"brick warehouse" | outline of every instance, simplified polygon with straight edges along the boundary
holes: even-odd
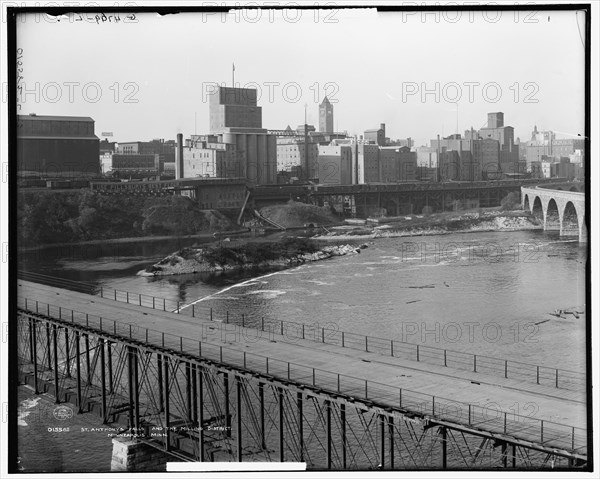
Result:
[[[99,147],[99,139],[94,132],[94,120],[89,117],[49,116],[30,115],[18,115],[17,130],[17,175],[22,176],[32,176],[45,178],[64,177],[96,177],[100,175]]]

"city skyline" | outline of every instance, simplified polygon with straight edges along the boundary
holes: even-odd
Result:
[[[272,130],[303,124],[306,105],[308,124],[319,125],[318,106],[327,94],[335,110],[334,130],[356,135],[385,122],[390,139],[412,137],[417,145],[424,145],[438,134],[445,136],[484,126],[489,111],[504,111],[507,124],[515,127],[515,136],[526,142],[533,128],[555,131],[559,139],[584,135],[584,50],[576,12],[503,12],[498,21],[492,22],[492,12],[461,12],[463,17],[452,23],[451,11],[438,16],[430,11],[424,18],[404,12],[379,12],[362,9],[323,11],[303,10],[298,22],[286,21],[282,10],[271,12],[262,9],[260,21],[251,23],[251,10],[228,15],[192,13],[164,16],[136,13],[136,23],[101,24],[71,21],[73,16],[64,16],[60,23],[34,13],[17,24],[17,43],[24,53],[24,84],[29,92],[19,114],[91,116],[96,122],[96,134],[103,139],[102,132],[114,132],[113,141],[130,141],[208,133],[209,126],[207,91],[216,84],[231,86],[234,63],[236,85],[259,89],[258,105],[263,107],[263,126]],[[271,40],[284,32],[291,41],[279,44]],[[416,37],[424,38],[417,49],[405,47]],[[48,51],[63,51],[62,56],[48,55]],[[448,101],[456,98],[460,89],[461,97],[458,103]],[[343,38],[339,45],[327,38]],[[68,41],[74,33],[81,41]],[[520,61],[529,54],[533,61]],[[397,44],[397,55],[389,48]],[[158,28],[167,38],[155,34]]]

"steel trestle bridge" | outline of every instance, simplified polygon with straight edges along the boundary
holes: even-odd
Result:
[[[179,304],[175,312],[163,311],[163,305],[142,306],[120,302],[103,292],[100,297],[19,280],[17,327],[20,382],[30,384],[37,393],[50,393],[57,403],[73,402],[78,413],[95,412],[102,423],[122,425],[134,439],[163,451],[177,461],[306,461],[308,468],[340,470],[393,469],[586,468],[588,442],[583,401],[570,394],[562,385],[525,384],[525,380],[498,378],[491,380],[502,389],[513,387],[512,393],[518,401],[535,396],[540,406],[540,417],[518,415],[503,406],[499,411],[478,404],[431,394],[461,380],[485,392],[487,376],[480,373],[480,385],[466,372],[373,352],[349,353],[347,347],[302,339],[287,344],[284,326],[264,330],[229,324],[225,335],[210,335],[210,331],[225,325],[202,314],[202,318],[183,315]],[[437,375],[438,382],[423,389],[399,386],[400,373],[412,368],[412,376]],[[555,423],[542,414],[546,409],[550,417],[555,407],[570,415],[572,424]],[[389,370],[397,378],[385,380]]]

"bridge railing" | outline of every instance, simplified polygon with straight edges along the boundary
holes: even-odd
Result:
[[[155,309],[161,311],[167,311],[203,319],[250,328],[281,335],[289,342],[296,342],[301,339],[332,345],[440,366],[533,383],[545,386],[582,392],[586,390],[587,379],[584,373],[483,355],[473,354],[398,340],[358,334],[340,330],[335,326],[321,326],[317,323],[307,324],[269,318],[230,313],[228,310],[216,312],[211,307],[195,304],[188,304],[178,301],[150,295],[103,287],[26,272],[19,272],[20,278],[71,289],[91,294],[97,294],[103,298]]]
[[[57,319],[97,330],[115,336],[115,340],[128,339],[155,345],[160,347],[280,379],[294,382],[330,393],[374,402],[440,420],[446,420],[562,449],[586,455],[587,433],[585,429],[532,417],[535,411],[529,416],[503,411],[493,401],[485,405],[470,404],[394,386],[308,366],[241,350],[188,337],[183,337],[136,325],[77,311],[27,298],[18,297],[18,306],[28,313]]]

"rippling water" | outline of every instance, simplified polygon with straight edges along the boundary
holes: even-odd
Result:
[[[377,239],[359,254],[331,259],[265,275],[251,280],[238,276],[190,275],[156,278],[135,276],[139,270],[183,245],[171,242],[94,247],[84,250],[76,247],[68,250],[68,255],[49,250],[26,257],[21,267],[46,274],[100,283],[105,286],[189,303],[198,301],[218,314],[228,310],[233,318],[245,314],[250,320],[261,317],[327,326],[350,332],[503,357],[556,367],[579,370],[584,360],[584,322],[569,315],[566,320],[550,316],[548,312],[585,304],[585,273],[586,247],[575,240],[562,238],[555,233],[529,232],[476,233],[423,237]]]
[[[52,250],[27,256],[19,267],[41,273],[99,283],[105,286],[211,307],[217,315],[229,311],[232,318],[245,314],[248,322],[261,317],[319,325],[355,333],[498,357],[582,372],[585,362],[585,319],[569,315],[563,320],[547,313],[586,304],[585,263],[588,249],[575,240],[562,238],[556,232],[517,232],[456,234],[441,236],[378,239],[370,242],[361,253],[318,262],[249,279],[239,276],[189,275],[176,277],[154,278],[135,276],[136,272],[184,245],[171,242],[96,247],[92,250],[69,249],[67,255]]]

